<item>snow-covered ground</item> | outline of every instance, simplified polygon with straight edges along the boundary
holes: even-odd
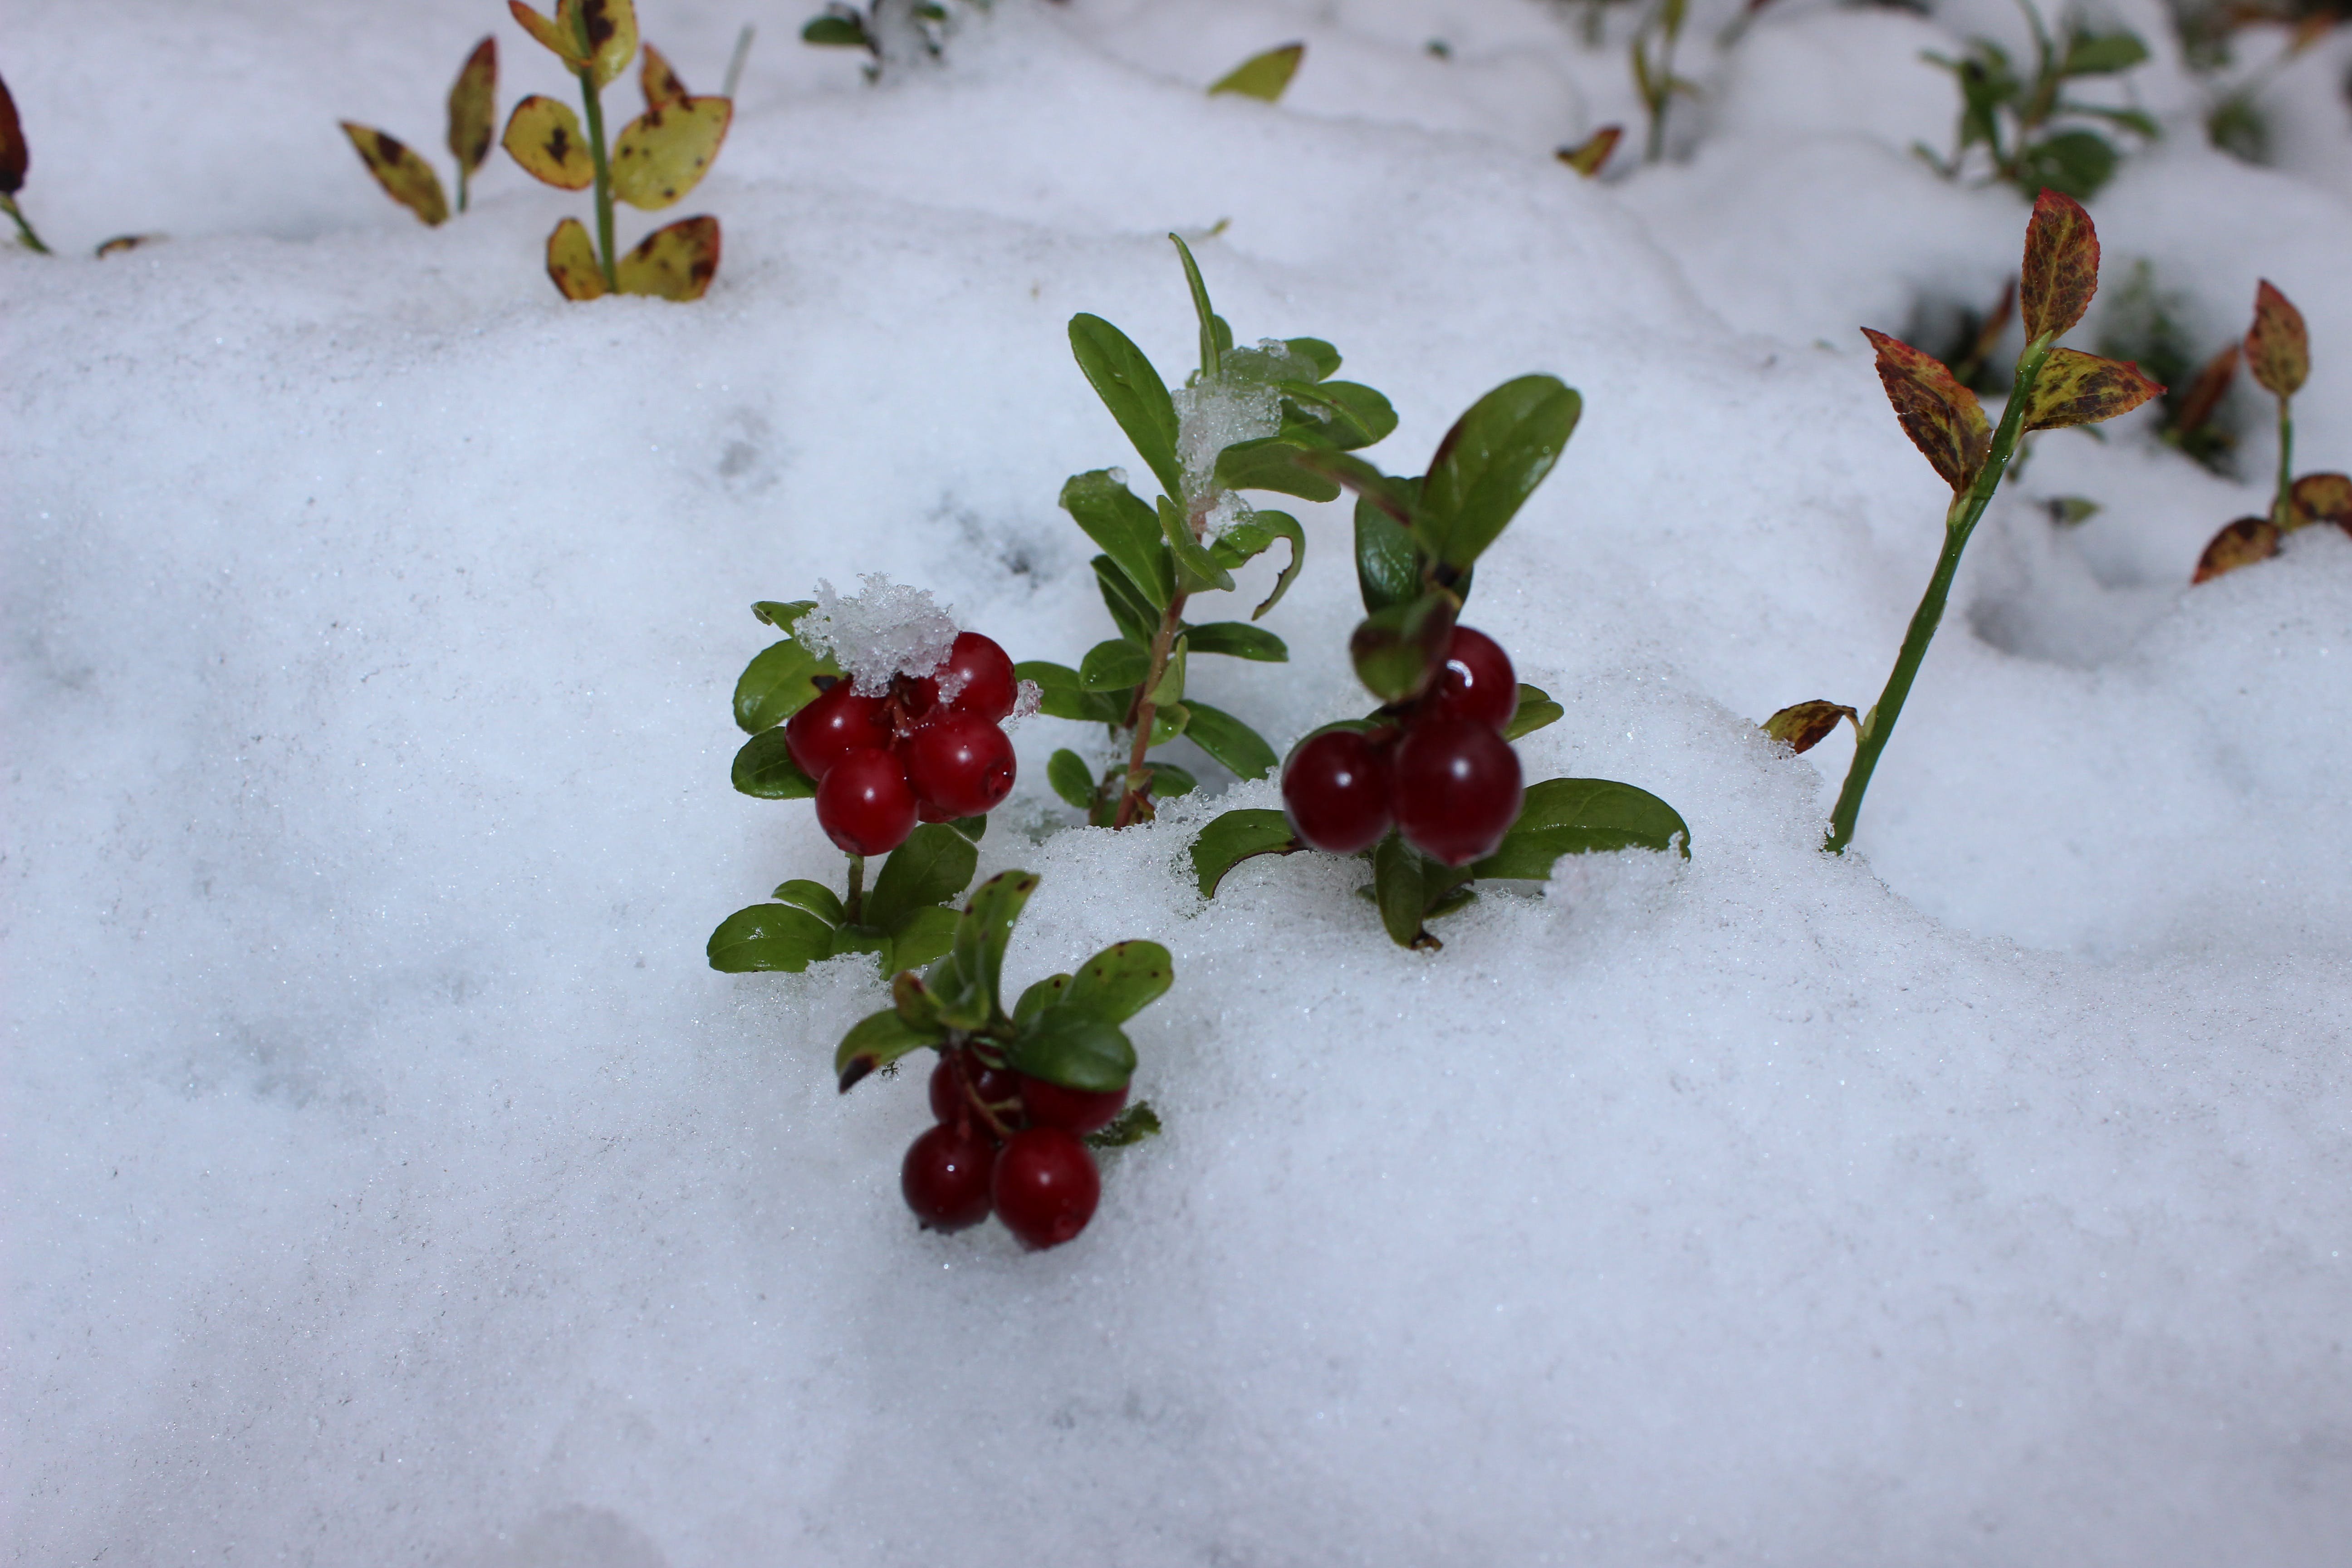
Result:
[[[584,206],[493,155],[470,215],[429,231],[383,199],[334,126],[348,116],[438,153],[441,94],[475,37],[500,37],[503,104],[564,80],[493,5],[13,0],[0,55],[33,151],[23,202],[60,257],[0,254],[0,517],[5,517],[5,1426],[0,1537],[14,1562],[538,1564],[2095,1564],[2343,1563],[2352,1520],[2352,538],[2310,529],[2276,560],[2189,591],[2203,541],[2263,501],[2273,447],[2247,389],[2238,483],[2157,444],[2152,416],[2042,437],[1987,521],[1846,858],[1815,849],[1849,744],[1776,754],[1755,721],[1799,699],[1873,700],[1934,559],[1946,492],[1891,418],[1859,332],[1990,303],[2015,261],[2027,208],[2013,191],[1946,184],[1906,151],[1950,139],[1955,94],[1918,51],[2023,26],[1996,0],[1915,14],[1779,0],[1726,52],[1727,9],[1695,8],[1670,162],[1582,182],[1550,153],[1636,110],[1620,11],[1590,49],[1579,8],[1497,0],[1002,0],[929,68],[871,87],[769,1],[644,0],[643,26],[697,89],[714,90],[739,25],[760,26],[724,154],[686,209],[723,218],[726,259],[707,300],[564,302],[541,270],[547,229]],[[1566,459],[1482,568],[1470,613],[1568,712],[1520,747],[1530,777],[1595,773],[1651,788],[1688,818],[1694,856],[1569,859],[1541,897],[1498,892],[1448,922],[1442,954],[1391,947],[1342,861],[1256,860],[1203,905],[1183,852],[1209,811],[1275,798],[1250,784],[1119,835],[1077,828],[1043,776],[1076,726],[1034,718],[982,865],[1044,874],[1009,963],[1021,982],[1131,935],[1174,951],[1177,987],[1133,1026],[1166,1136],[1110,1158],[1101,1214],[1079,1242],[1031,1257],[1000,1230],[919,1235],[898,1196],[898,1155],[926,1114],[912,1079],[835,1094],[831,1045],[882,996],[870,963],[729,977],[704,964],[710,927],[784,877],[838,874],[808,810],[730,791],[732,679],[770,635],[746,606],[877,571],[934,591],[1018,657],[1072,662],[1109,631],[1060,481],[1134,458],[1070,361],[1063,323],[1097,311],[1177,372],[1193,340],[1168,230],[1187,233],[1239,334],[1326,336],[1402,416],[1377,459],[1414,472],[1455,412],[1506,376],[1550,371],[1587,400]],[[2276,166],[2237,163],[2199,132],[2209,94],[2149,0],[2119,3],[2158,53],[2127,89],[2168,130],[2095,200],[2111,304],[2141,260],[2208,353],[2243,329],[2258,276],[2300,303],[2315,341],[2298,467],[2352,468],[2352,43],[2343,28],[2268,82]],[[1307,506],[1307,570],[1270,619],[1293,662],[1195,667],[1195,684],[1281,743],[1363,704],[1343,654],[1358,610],[1342,508]],[[1307,62],[1278,107],[1200,91],[1242,56],[1300,38]],[[100,261],[93,243],[133,229],[172,237]],[[2059,530],[2045,503],[2079,494],[2105,510]]]

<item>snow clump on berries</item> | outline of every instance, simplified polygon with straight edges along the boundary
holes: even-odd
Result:
[[[803,617],[794,628],[798,640],[816,653],[830,656],[851,679],[859,695],[878,698],[887,694],[895,674],[926,675],[945,662],[960,631],[950,613],[927,590],[892,583],[886,574],[861,574],[862,593],[841,596],[828,581],[819,580],[815,592],[816,608]],[[941,699],[951,701],[955,693],[941,689]]]

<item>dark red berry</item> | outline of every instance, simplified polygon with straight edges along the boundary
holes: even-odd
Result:
[[[944,1054],[929,1079],[929,1103],[936,1120],[947,1123],[972,1109],[948,1058]],[[1013,1100],[1020,1089],[1016,1076],[1006,1069],[989,1068],[967,1054],[963,1062],[964,1074],[982,1101],[995,1108]]]
[[[1515,821],[1521,804],[1521,771],[1514,750],[1494,729],[1473,720],[1443,714],[1421,717],[1408,727],[1391,760],[1395,823],[1407,843],[1447,865],[1461,866],[1492,852]]]
[[[1042,1249],[1066,1243],[1079,1234],[1092,1216],[1099,1197],[1100,1179],[1090,1152],[1076,1135],[1059,1127],[1037,1126],[1014,1135],[998,1155],[991,1191],[998,1216],[1028,1248]]]
[[[994,723],[1009,716],[1016,700],[1017,682],[1013,663],[999,645],[981,634],[966,632],[958,635],[945,663],[932,676],[941,686],[957,688],[950,706],[956,711],[973,714]]]
[[[952,709],[918,728],[898,744],[907,776],[919,798],[944,821],[984,814],[1002,803],[1013,786],[1017,764],[1011,741],[992,721]]]
[[[841,679],[798,711],[785,725],[787,749],[796,765],[810,777],[821,782],[844,754],[856,749],[888,746],[892,739],[881,700],[858,696],[848,679]]]
[[[1283,773],[1281,788],[1288,820],[1300,839],[1314,848],[1338,854],[1353,854],[1372,847],[1388,832],[1391,819],[1389,761],[1385,750],[1361,732],[1337,729],[1311,738],[1297,748]]]
[[[1105,1092],[1075,1089],[1034,1078],[1021,1077],[1017,1086],[1032,1123],[1082,1134],[1100,1130],[1117,1117],[1128,1102],[1129,1089]]]
[[[979,1223],[992,1212],[992,1181],[997,1151],[984,1132],[971,1126],[942,1122],[923,1132],[910,1146],[901,1167],[902,1194],[924,1228],[952,1232]]]
[[[818,822],[835,844],[847,853],[865,856],[884,854],[904,843],[917,823],[917,799],[898,759],[888,751],[868,747],[848,752],[834,763],[818,786],[815,802]]]
[[[1507,727],[1517,710],[1517,689],[1515,672],[1507,653],[1491,638],[1473,628],[1458,626],[1454,629],[1446,662],[1423,700],[1423,712],[1444,712],[1475,720],[1498,731]]]

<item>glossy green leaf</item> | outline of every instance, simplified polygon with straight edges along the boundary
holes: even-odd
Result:
[[[803,28],[801,37],[805,44],[820,47],[845,47],[874,49],[875,46],[860,17],[853,14],[829,13],[814,17]]]
[[[1125,721],[1124,708],[1108,697],[1086,689],[1076,670],[1047,661],[1023,661],[1015,666],[1016,679],[1034,683],[1040,689],[1040,711],[1050,717],[1116,725]]]
[[[1320,382],[1333,375],[1341,367],[1342,356],[1334,345],[1323,340],[1308,337],[1284,340],[1285,347],[1292,356],[1308,361],[1314,365],[1317,381]]]
[[[925,905],[908,911],[891,932],[884,961],[885,972],[910,970],[931,963],[951,951],[959,917],[954,910],[938,905]]]
[[[1003,958],[1015,921],[1040,879],[1034,873],[1007,869],[982,884],[971,896],[956,936],[952,960],[965,976],[974,978],[992,1005],[1000,994]]]
[[[788,638],[772,645],[751,659],[738,681],[733,699],[736,721],[745,731],[756,734],[782,723],[820,693],[814,678],[822,675],[839,676],[839,668],[827,659],[822,659],[799,642]]]
[[[1200,376],[1205,381],[1215,381],[1221,369],[1222,351],[1232,344],[1231,330],[1214,311],[1202,277],[1187,243],[1179,236],[1171,232],[1168,237],[1176,247],[1195,310],[1200,341]],[[1166,494],[1181,498],[1185,494],[1181,488],[1171,487]]]
[[[1370,500],[1360,498],[1354,510],[1354,546],[1360,596],[1368,612],[1377,612],[1409,604],[1422,593],[1423,586],[1412,537],[1404,526]]]
[[[1404,603],[1375,611],[1358,626],[1349,640],[1349,656],[1360,681],[1384,702],[1402,702],[1418,697],[1443,667],[1454,626],[1454,600],[1446,594],[1433,590]]]
[[[1172,956],[1164,946],[1149,941],[1130,940],[1111,945],[1095,953],[1080,965],[1058,1005],[1061,1008],[1083,1013],[1111,1025],[1122,1024],[1171,988],[1173,976]]]
[[[757,619],[789,636],[799,619],[816,607],[816,602],[812,600],[788,602],[759,601],[753,604],[752,612]]]
[[[1018,1072],[1073,1089],[1103,1094],[1126,1088],[1137,1064],[1132,1045],[1116,1025],[1064,1005],[1046,1009],[1023,1028],[1004,1052],[1007,1065]]]
[[[1245,518],[1226,527],[1209,549],[1219,564],[1234,569],[1265,551],[1276,538],[1288,542],[1289,556],[1267,597],[1252,611],[1252,620],[1261,618],[1282,598],[1304,564],[1305,533],[1296,518],[1283,511],[1253,510]]]
[[[1176,583],[1188,593],[1231,590],[1234,584],[1231,573],[1221,565],[1195,536],[1174,501],[1163,495],[1159,501],[1158,519],[1173,563]]]
[[[1334,480],[1298,466],[1292,460],[1299,449],[1299,444],[1276,436],[1234,443],[1221,450],[1214,468],[1215,483],[1222,489],[1235,490],[1270,490],[1319,502],[1337,499],[1341,487]]]
[[[840,1092],[845,1093],[874,1071],[914,1051],[945,1044],[945,1032],[936,1027],[921,1028],[907,1023],[895,1009],[887,1009],[869,1016],[847,1031],[837,1047],[834,1064]]]
[[[1189,652],[1186,639],[1180,636],[1176,640],[1163,667],[1160,678],[1146,694],[1144,700],[1159,707],[1170,707],[1181,703],[1184,700]]]
[[[1189,771],[1171,763],[1153,762],[1147,764],[1147,770],[1150,775],[1150,793],[1155,799],[1173,798],[1192,792],[1197,787],[1198,780]]]
[[[806,910],[831,926],[839,927],[845,918],[841,900],[828,886],[813,880],[796,879],[781,883],[771,895],[777,901]]]
[[[1166,492],[1174,496],[1182,494],[1182,472],[1176,453],[1180,425],[1166,384],[1143,353],[1114,325],[1089,313],[1073,316],[1067,331],[1075,357],[1091,384]]]
[[[1173,594],[1174,579],[1157,512],[1108,470],[1094,470],[1072,477],[1065,484],[1058,501],[1081,529],[1115,563],[1155,612],[1165,608]]]
[[[1425,903],[1424,858],[1392,832],[1373,850],[1374,896],[1384,929],[1397,945],[1411,948],[1434,945],[1423,928]]]
[[[833,937],[832,956],[862,955],[879,955],[882,973],[887,975],[892,972],[888,955],[891,943],[889,933],[877,927],[864,924],[851,923],[835,927]]]
[[[735,911],[718,926],[706,944],[709,967],[726,973],[781,971],[797,973],[812,963],[832,955],[834,927],[806,910],[783,903],[767,903]]]
[[[1083,658],[1077,674],[1081,686],[1091,692],[1125,691],[1136,686],[1150,673],[1150,649],[1121,638],[1107,640],[1095,646]]]
[[[1229,94],[1250,97],[1268,102],[1278,101],[1296,72],[1305,51],[1304,43],[1294,43],[1263,52],[1245,60],[1207,89],[1211,95]]]
[[[1108,555],[1093,556],[1091,563],[1105,605],[1122,636],[1137,643],[1149,645],[1158,631],[1160,614],[1138,591],[1123,571]]]
[[[1249,623],[1218,622],[1188,627],[1185,635],[1192,651],[1266,662],[1286,662],[1286,645],[1276,636]]]
[[[804,773],[790,755],[784,729],[778,725],[752,736],[737,753],[730,771],[731,785],[740,792],[758,798],[784,800],[814,798],[818,783]]]
[[[1047,765],[1047,780],[1055,794],[1074,809],[1089,811],[1095,804],[1097,781],[1092,770],[1078,754],[1066,748],[1053,752]]]
[[[1138,1101],[1128,1106],[1111,1121],[1094,1132],[1086,1134],[1083,1140],[1089,1148],[1100,1150],[1128,1146],[1161,1132],[1160,1120],[1149,1102]]]
[[[1549,725],[1563,716],[1565,710],[1540,689],[1521,682],[1517,688],[1517,702],[1513,717],[1503,731],[1503,739],[1514,742]]]
[[[1519,817],[1495,853],[1472,868],[1479,878],[1543,879],[1549,876],[1554,862],[1561,854],[1606,852],[1636,847],[1661,852],[1678,847],[1685,858],[1690,856],[1688,826],[1673,807],[1654,795],[1634,786],[1607,780],[1562,778],[1544,781],[1528,787]]]
[[[1279,759],[1274,750],[1255,731],[1224,711],[1192,700],[1186,704],[1190,716],[1184,733],[1204,752],[1242,779],[1262,778],[1271,773]]]
[[[919,825],[900,847],[889,854],[865,900],[864,914],[866,922],[889,931],[919,908],[942,903],[960,895],[968,885],[977,867],[977,847],[946,823]]]
[[[1073,979],[1072,975],[1066,973],[1052,975],[1033,984],[1024,989],[1012,1013],[1014,1023],[1024,1026],[1048,1008],[1057,1004]]]
[[[1266,854],[1287,855],[1307,848],[1293,835],[1286,815],[1280,810],[1248,808],[1224,812],[1204,826],[1191,847],[1190,857],[1202,897],[1213,897],[1224,875],[1241,860]]]
[[[1155,747],[1168,742],[1185,733],[1192,718],[1192,710],[1187,705],[1172,704],[1156,709],[1148,746]]]
[[[1330,479],[1351,490],[1401,524],[1411,525],[1415,513],[1414,487],[1408,481],[1391,477],[1352,454],[1337,450],[1301,447],[1290,459],[1297,465]]]
[[[1357,383],[1332,381],[1313,384],[1285,383],[1281,388],[1288,400],[1283,435],[1301,444],[1318,444],[1349,450],[1375,444],[1393,432],[1399,421],[1388,399],[1375,389]]]
[[[1493,542],[1558,461],[1580,416],[1581,396],[1553,376],[1538,374],[1516,378],[1487,393],[1462,416],[1441,443],[1421,488],[1416,537],[1433,559],[1455,569],[1467,568]]]

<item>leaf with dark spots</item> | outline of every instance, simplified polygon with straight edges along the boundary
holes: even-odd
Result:
[[[2317,522],[2333,522],[2352,532],[2352,478],[2341,473],[2325,472],[2305,475],[2294,480],[2290,491],[2291,527],[2303,527]]]
[[[601,298],[607,290],[592,240],[583,226],[575,218],[564,218],[551,235],[547,247],[547,271],[563,297],[578,302]]]
[[[382,131],[347,121],[340,124],[375,179],[387,194],[428,226],[437,226],[448,216],[448,206],[438,177],[424,159],[401,142]]]
[[[648,42],[644,47],[639,76],[641,89],[647,110],[654,110],[669,103],[684,101],[691,95],[665,56]]]
[[[723,97],[688,98],[652,108],[623,128],[614,145],[610,167],[613,195],[646,211],[672,205],[698,184],[717,154],[731,122],[732,104]]]
[[[2022,427],[2031,430],[2065,427],[2101,422],[2116,417],[2161,395],[2164,388],[2144,375],[2135,363],[2112,360],[2064,348],[2053,349],[2028,395]]]
[[[2266,279],[2259,282],[2253,320],[2243,343],[2248,370],[2255,381],[2276,396],[2288,399],[2300,390],[2309,374],[2309,352],[2306,328],[2301,311]]]
[[[1991,449],[1992,430],[1976,394],[1959,383],[1940,361],[1886,334],[1864,327],[1862,331],[1874,349],[1877,372],[1903,429],[1940,476],[1957,493],[1972,484]]]
[[[1832,733],[1841,721],[1859,723],[1855,709],[1819,699],[1792,705],[1777,711],[1760,726],[1772,740],[1789,745],[1795,753],[1806,752]]]
[[[519,101],[509,115],[501,143],[523,169],[540,181],[567,191],[586,189],[594,180],[593,162],[577,117],[567,104],[536,93]]]
[[[906,1022],[896,1009],[887,1009],[868,1016],[847,1032],[836,1048],[835,1067],[839,1092],[845,1093],[873,1072],[914,1051],[945,1044],[946,1032],[939,1027],[920,1028]]]
[[[2100,244],[2092,219],[2077,201],[2054,190],[2041,191],[2027,231],[2019,292],[2028,340],[2062,334],[2080,321],[2096,290],[2100,257]]]
[[[447,102],[447,146],[461,171],[469,175],[478,169],[487,157],[494,137],[498,55],[495,37],[487,37],[479,41],[466,61],[451,90]]]
[[[520,0],[509,0],[509,10],[514,18],[533,39],[576,69],[587,59],[580,39],[569,0],[559,5],[553,18],[541,15]]]
[[[2279,531],[2269,519],[2251,516],[2239,519],[2222,528],[2202,551],[2192,577],[2192,584],[2201,584],[2229,572],[2275,556],[2280,550]]]
[[[581,31],[588,47],[587,67],[595,84],[601,88],[619,77],[637,50],[638,32],[632,0],[576,0]]]
[[[706,292],[720,263],[720,226],[715,216],[700,216],[676,222],[654,232],[617,262],[616,270],[619,293],[657,297],[681,302],[698,300]]]

